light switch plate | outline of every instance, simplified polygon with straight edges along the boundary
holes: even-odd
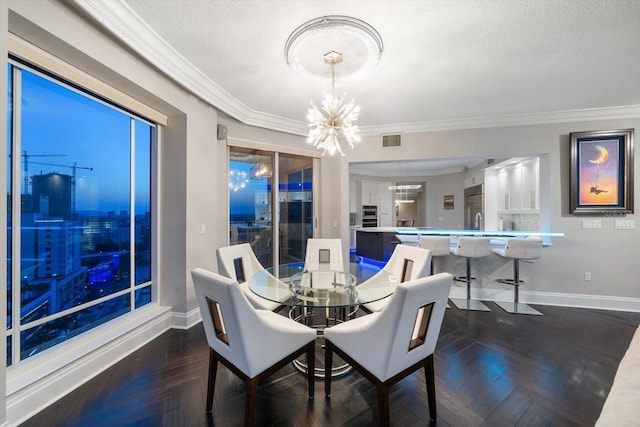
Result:
[[[635,229],[635,221],[633,220],[615,220],[615,229],[622,230]]]
[[[592,220],[583,219],[582,222],[582,228],[585,229],[600,229],[601,227],[601,220],[596,220],[592,219]]]

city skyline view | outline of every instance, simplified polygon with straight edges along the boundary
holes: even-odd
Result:
[[[154,132],[152,124],[106,102],[20,64],[9,63],[7,158],[11,160],[7,178],[7,337],[7,364],[11,365],[150,302],[151,291],[151,154]],[[18,256],[12,248],[19,236]],[[14,302],[19,300],[19,307],[14,307]]]
[[[29,193],[31,176],[52,173],[57,173],[71,176],[75,173],[76,210],[90,212],[129,211],[129,174],[121,171],[128,170],[131,158],[129,141],[131,130],[131,119],[112,107],[79,94],[68,88],[41,77],[34,73],[22,71],[22,93],[21,114],[23,123],[37,123],[37,126],[22,126],[20,130],[21,138],[21,193]],[[136,141],[150,141],[152,128],[144,122],[136,119],[134,128]],[[150,166],[148,162],[136,162],[136,176],[150,176]],[[150,211],[150,198],[136,198],[136,212]],[[137,183],[136,193],[149,195],[149,179]],[[150,149],[147,143],[147,149],[136,153],[148,159]],[[28,180],[25,188],[25,174]]]

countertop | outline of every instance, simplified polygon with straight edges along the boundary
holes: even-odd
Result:
[[[357,231],[366,232],[388,232],[403,235],[433,235],[456,236],[475,236],[498,237],[520,237],[537,236],[542,238],[559,237],[563,237],[565,233],[557,232],[529,231],[519,230],[502,231],[492,230],[471,230],[449,229],[422,228],[418,227],[368,227],[366,228],[357,228]]]

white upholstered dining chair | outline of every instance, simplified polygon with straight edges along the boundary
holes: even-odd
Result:
[[[424,367],[429,410],[431,420],[436,420],[436,407],[434,365],[433,355],[444,316],[446,304],[453,277],[448,273],[442,273],[399,284],[383,310],[324,329],[325,349],[325,393],[328,398],[331,392],[331,379],[330,370],[334,352],[357,371],[375,385],[379,417],[379,425],[389,425],[389,387],[420,368]]]
[[[431,251],[421,248],[404,244],[396,245],[390,259],[380,271],[356,287],[359,291],[364,290],[371,286],[376,287],[381,280],[388,281],[389,273],[399,283],[414,280],[431,274],[430,264],[431,256]],[[382,310],[389,300],[389,297],[382,300],[361,304],[361,308],[368,312],[374,312]]]
[[[245,425],[253,425],[254,421],[259,380],[265,378],[300,356],[306,353],[308,392],[310,400],[314,395],[315,344],[317,332],[311,328],[268,310],[258,310],[253,307],[235,281],[204,269],[197,268],[191,272],[202,319],[210,351],[206,407],[207,412],[211,411],[213,402],[217,369],[217,364],[221,363],[246,383],[245,413]]]
[[[283,307],[281,303],[269,301],[254,294],[249,288],[248,280],[255,274],[264,270],[264,268],[255,255],[249,243],[243,243],[241,244],[218,248],[216,252],[219,273],[237,282],[247,297],[250,302],[256,309],[277,310]]]
[[[307,242],[305,260],[305,270],[309,271],[314,270],[320,270],[325,269],[337,271],[344,271],[344,267],[342,247],[342,243],[341,239],[327,238],[308,238]]]

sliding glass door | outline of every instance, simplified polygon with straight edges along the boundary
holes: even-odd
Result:
[[[265,267],[304,260],[307,238],[313,236],[313,193],[312,189],[313,173],[313,159],[309,157],[238,147],[229,147],[229,244],[249,243],[261,264]]]
[[[304,261],[306,252],[306,242],[308,238],[313,236],[313,193],[312,189],[313,175],[313,158],[284,154],[279,154],[279,183],[278,188],[279,192],[278,199],[280,214],[279,218],[280,238],[280,264]]]
[[[229,240],[231,244],[249,243],[258,259],[265,268],[273,265],[273,221],[272,214],[274,154],[257,150],[232,147],[230,149],[229,162]]]

